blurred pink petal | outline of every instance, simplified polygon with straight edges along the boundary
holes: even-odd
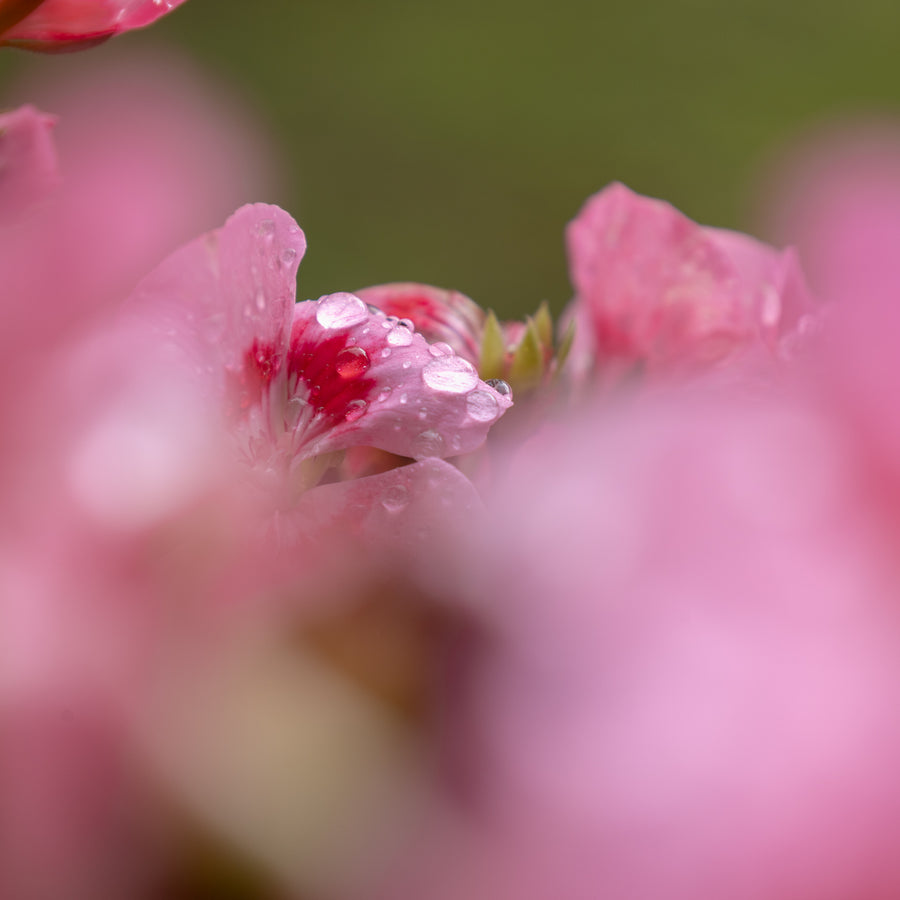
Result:
[[[253,125],[201,83],[195,71],[174,58],[141,58],[109,64],[77,61],[65,79],[34,80],[21,88],[61,115],[52,135],[60,155],[63,181],[29,218],[5,234],[0,249],[4,301],[0,307],[0,351],[18,355],[23,366],[36,365],[35,352],[46,353],[65,335],[89,328],[124,299],[137,282],[163,256],[194,235],[214,226],[249,195],[265,192],[270,184],[263,144],[253,136]],[[34,162],[35,171],[42,171],[46,163]]]
[[[56,152],[51,133],[56,119],[40,112],[31,106],[26,106],[0,116],[0,228],[11,225],[21,218],[28,208],[44,198],[50,191],[58,186],[59,178]]]
[[[651,372],[689,370],[713,364],[742,349],[773,343],[782,332],[794,324],[810,302],[794,255],[781,253],[745,235],[698,226],[664,202],[636,195],[620,184],[612,184],[589,200],[567,231],[572,280],[577,293],[570,312],[578,327],[572,361],[579,370],[595,367],[600,378],[619,377],[637,366]]]
[[[898,751],[896,573],[892,543],[863,454],[840,412],[800,389],[779,397],[664,395],[612,409],[584,408],[507,459],[508,482],[488,500],[488,520],[473,531],[461,555],[469,564],[437,588],[486,621],[487,638],[457,670],[442,732],[453,779],[443,813],[419,834],[411,855],[430,872],[407,896],[645,899],[711,896],[758,900],[893,896],[900,888],[893,836],[900,825],[900,783],[893,761]],[[429,844],[450,837],[452,850]]]
[[[65,52],[94,46],[121,32],[147,26],[180,5],[185,0],[43,0],[37,3],[16,3],[15,24],[0,33],[0,44],[45,52]],[[31,6],[33,10],[20,19],[17,14]]]

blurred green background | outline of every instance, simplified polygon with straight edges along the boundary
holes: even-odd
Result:
[[[392,280],[419,280],[458,289],[507,316],[531,310],[544,298],[559,310],[569,296],[562,230],[587,196],[615,178],[641,192],[663,197],[703,223],[748,228],[753,176],[762,161],[800,128],[844,112],[893,110],[900,101],[900,3],[870,1],[805,3],[776,0],[660,0],[649,2],[462,0],[446,4],[398,0],[192,0],[146,33],[124,36],[114,43],[175,43],[251,103],[281,146],[293,181],[282,196],[268,198],[293,212],[305,229],[311,246],[300,273],[300,297]],[[29,62],[25,54],[9,53],[0,63],[0,77]]]

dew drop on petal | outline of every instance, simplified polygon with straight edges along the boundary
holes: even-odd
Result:
[[[352,346],[341,350],[336,356],[334,365],[336,371],[341,378],[348,379],[359,377],[369,368],[370,360],[365,350],[359,347]]]
[[[434,430],[425,430],[415,439],[413,448],[416,456],[420,458],[431,456],[438,456],[442,453],[444,441],[440,433]]]
[[[444,342],[437,342],[430,345],[429,350],[432,356],[437,357],[453,356],[454,354],[453,348],[448,344]]]
[[[280,257],[283,264],[287,266],[292,265],[297,256],[297,250],[291,247],[282,249]]]
[[[387,337],[387,342],[392,346],[398,347],[407,346],[412,343],[413,335],[411,331],[401,323],[397,325],[388,332]]]
[[[257,309],[261,312],[265,310],[266,304],[266,299],[264,294],[262,291],[258,291],[256,295],[256,305]]]
[[[410,318],[404,318],[400,319],[398,324],[406,328],[411,332],[415,332],[415,324]]]
[[[494,421],[499,414],[499,405],[497,400],[493,394],[483,390],[476,390],[469,394],[466,399],[467,410],[470,417],[477,422],[485,423]]]
[[[391,387],[384,387],[381,391],[377,397],[377,401],[381,402],[387,399],[390,395],[392,391]]]
[[[397,513],[403,510],[409,504],[409,492],[407,486],[400,484],[392,486],[386,491],[382,500],[383,507],[390,513]]]
[[[447,356],[432,360],[422,369],[422,377],[425,385],[433,390],[446,393],[457,394],[466,393],[476,386],[479,380],[477,373],[473,366],[466,360],[455,356]]]
[[[345,419],[349,422],[354,422],[363,416],[367,408],[367,401],[360,399],[356,399],[349,402],[345,414]]]
[[[405,360],[402,364],[401,368],[405,369],[409,369],[410,368],[412,364],[410,360]]]
[[[257,225],[257,232],[259,235],[265,237],[269,242],[273,239],[276,225],[273,219],[263,219]]]
[[[493,388],[499,395],[512,398],[512,390],[510,385],[505,381],[501,379],[489,379],[485,383]]]
[[[386,347],[381,350],[380,355],[383,358],[389,358],[391,355],[391,349]]]
[[[400,404],[404,404],[405,405],[408,401],[408,396],[406,393],[402,393],[399,398],[399,400]]]
[[[334,329],[349,327],[358,324],[366,319],[369,314],[365,304],[358,298],[348,293],[335,293],[319,299],[316,314],[317,323],[324,328]]]

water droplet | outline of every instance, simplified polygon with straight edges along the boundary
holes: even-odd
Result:
[[[262,291],[258,291],[256,295],[256,305],[257,309],[261,312],[265,310],[266,304],[266,299],[264,294]]]
[[[478,375],[474,368],[468,361],[456,356],[447,356],[432,360],[422,369],[422,377],[427,387],[440,392],[455,394],[467,393],[478,384]]]
[[[380,402],[386,400],[390,395],[393,390],[389,387],[384,387],[381,391],[376,399]]]
[[[365,350],[359,347],[347,347],[339,352],[335,358],[334,368],[341,378],[348,379],[355,378],[361,375],[369,368],[370,360]]]
[[[402,364],[401,368],[405,369],[409,369],[410,368],[412,364],[410,360],[405,360]]]
[[[410,318],[404,318],[400,319],[398,324],[406,328],[411,332],[415,332],[415,324]]]
[[[509,384],[505,381],[501,379],[489,379],[485,382],[498,393],[503,396],[512,398],[512,390]]]
[[[289,267],[296,260],[297,254],[296,248],[288,247],[282,250],[280,257],[283,264]]]
[[[407,346],[412,343],[413,335],[409,329],[401,324],[391,329],[387,335],[387,340],[388,344],[398,347]]]
[[[360,299],[349,293],[336,293],[321,298],[318,302],[316,317],[318,323],[324,328],[334,329],[350,327],[363,321],[370,315],[365,305]]]
[[[404,404],[405,405],[408,401],[408,396],[405,392],[400,395],[399,400],[400,404]]]
[[[428,411],[423,408],[418,411],[417,415],[420,420],[425,420],[428,415]]]
[[[433,430],[428,430],[423,432],[415,439],[413,448],[414,454],[417,458],[421,458],[431,456],[439,456],[443,450],[443,446],[444,442],[441,434]]]
[[[392,486],[386,491],[382,500],[383,507],[390,513],[397,513],[404,509],[409,503],[409,492],[407,487],[401,484],[397,484]]]
[[[380,308],[372,304],[366,304],[367,308],[369,312],[375,315],[383,315],[383,314]]]
[[[386,359],[390,357],[392,352],[390,348],[383,348],[380,353],[381,357]]]
[[[466,399],[467,408],[469,416],[475,421],[485,423],[494,421],[499,414],[499,405],[495,396],[487,391],[481,390],[476,390],[469,394]]]
[[[273,239],[275,230],[275,222],[271,219],[262,219],[257,225],[257,233],[270,241]]]
[[[429,345],[429,351],[433,357],[441,357],[452,356],[454,353],[453,348],[448,344],[444,342],[436,342],[436,343]]]
[[[356,421],[363,416],[367,408],[367,402],[362,399],[356,399],[349,402],[345,414],[345,418],[348,422],[352,422]]]

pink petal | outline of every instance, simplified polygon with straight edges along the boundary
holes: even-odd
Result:
[[[479,361],[485,316],[484,311],[473,301],[462,293],[417,283],[403,282],[367,287],[355,293],[366,303],[376,306],[389,316],[411,320],[420,334],[430,343],[443,342],[452,347],[458,354],[476,365]]]
[[[44,0],[37,8],[0,36],[0,43],[47,52],[57,52],[88,47],[99,43],[116,34],[149,25],[181,4],[185,0]]]
[[[220,229],[198,238],[168,258],[138,285],[129,301],[129,312],[147,323],[161,341],[174,345],[196,364],[198,376],[215,396],[223,400],[229,392],[235,393],[235,401],[242,409],[259,400],[260,394],[282,366],[287,349],[295,300],[297,270],[306,248],[305,237],[292,218],[278,207],[258,204],[241,207]]]
[[[51,133],[55,119],[40,112],[31,106],[24,106],[14,111],[0,116],[0,225],[11,225],[29,207],[42,198],[59,183],[56,152]]]
[[[789,318],[807,303],[793,270],[793,260],[743,235],[698,226],[668,204],[636,195],[623,186],[615,183],[591,198],[567,230],[572,279],[578,294],[572,310],[580,327],[582,352],[595,354],[599,363],[642,364],[652,370],[690,367],[718,361],[737,348],[751,344],[768,331],[777,331],[784,317]]]
[[[417,459],[470,452],[480,446],[492,424],[510,407],[512,401],[478,378],[474,365],[445,346],[431,345],[406,325],[369,310],[359,298],[350,294],[334,294],[296,306],[289,364],[292,395],[312,405],[319,420],[313,433],[315,454],[362,444]]]

